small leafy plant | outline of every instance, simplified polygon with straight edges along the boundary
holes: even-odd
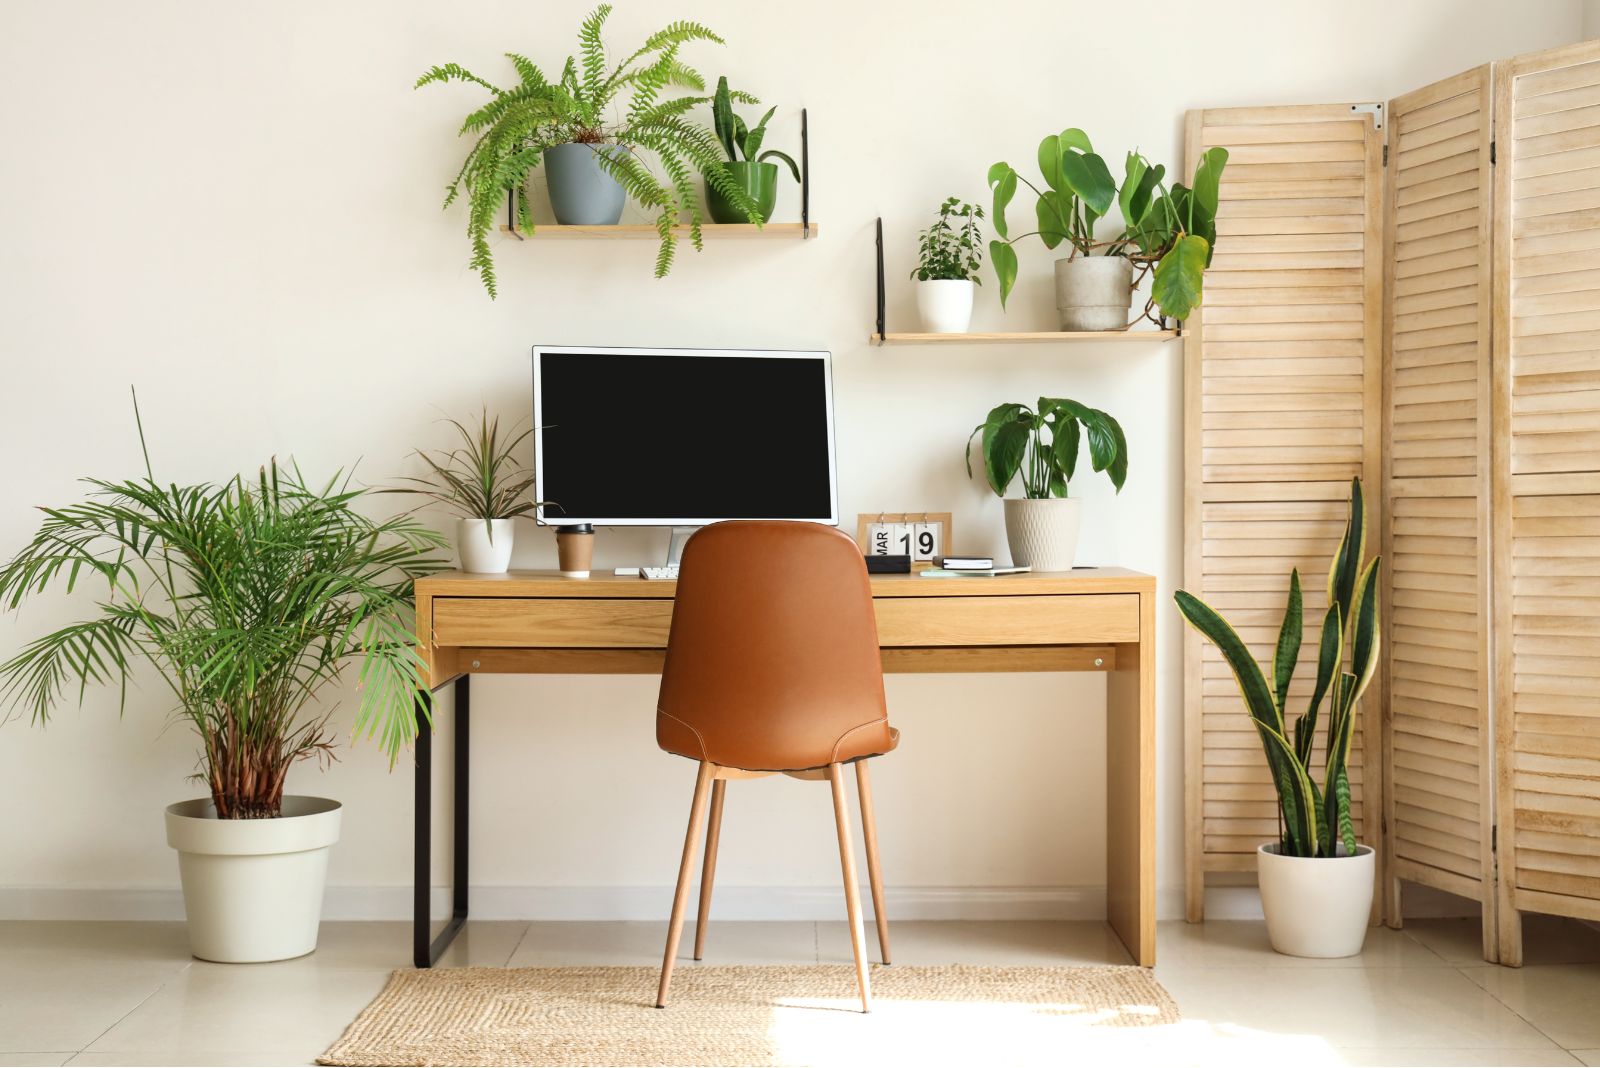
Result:
[[[1026,237],[1037,236],[1049,250],[1065,242],[1071,246],[1070,256],[1099,254],[1129,258],[1136,268],[1135,286],[1154,270],[1152,293],[1141,315],[1159,323],[1162,317],[1184,320],[1203,298],[1203,274],[1213,258],[1220,178],[1229,153],[1219,146],[1204,152],[1190,186],[1164,183],[1166,168],[1135,152],[1128,152],[1120,187],[1082,129],[1070,128],[1041,140],[1037,158],[1045,186],[1043,191],[1002,160],[988,171],[988,183],[993,193],[993,224],[999,238],[990,243],[990,257],[1000,282],[1002,306],[1016,279],[1018,262],[1014,244]],[[1004,213],[1021,182],[1035,193],[1036,229],[1010,237]],[[1123,229],[1108,240],[1098,239],[1095,226],[1116,205],[1123,219]]]
[[[360,707],[354,731],[380,737],[393,762],[429,714],[412,613],[412,581],[442,568],[442,537],[406,518],[372,521],[356,510],[365,493],[340,474],[317,486],[273,460],[252,480],[239,475],[221,484],[180,485],[155,481],[146,452],[146,477],[117,482],[90,479],[86,501],[43,511],[45,518],[31,541],[0,569],[0,602],[10,609],[56,585],[75,593],[81,579],[103,582],[92,609],[81,619],[33,641],[0,667],[3,696],[43,725],[75,684],[80,702],[89,684],[117,685],[125,705],[129,680],[140,661],[153,665],[201,742],[200,771],[220,819],[269,818],[279,816],[287,773],[302,758],[331,756],[330,709],[317,710],[319,697],[352,664],[359,664]]]
[[[498,416],[492,417],[486,407],[481,413],[476,431],[455,420],[449,420],[460,438],[460,445],[445,452],[433,453],[418,450],[417,454],[429,469],[428,476],[402,478],[408,484],[388,491],[420,494],[466,519],[483,520],[491,544],[493,539],[493,520],[531,515],[540,504],[527,496],[536,479],[532,472],[516,458],[515,451],[532,433],[531,427],[516,433],[515,427],[502,438]]]
[[[706,90],[703,77],[679,58],[680,48],[694,41],[725,43],[712,30],[696,22],[676,21],[654,33],[620,63],[611,65],[601,34],[612,5],[602,4],[584,19],[579,32],[580,58],[569,57],[554,81],[524,55],[507,53],[520,79],[513,88],[500,88],[454,62],[433,67],[417,80],[415,88],[434,83],[467,82],[489,90],[492,99],[466,117],[459,133],[477,137],[456,177],[448,184],[444,205],[448,209],[464,191],[468,201],[468,234],[472,248],[471,264],[492,298],[498,291],[489,235],[508,195],[512,197],[521,230],[535,231],[526,185],[530,173],[541,164],[545,148],[569,143],[622,146],[628,151],[595,153],[596,164],[647,210],[655,211],[660,243],[654,272],[660,278],[670,271],[676,247],[675,226],[687,215],[693,247],[702,248],[700,208],[691,177],[698,170],[738,208],[754,214],[755,205],[724,171],[716,137],[684,116],[707,96],[663,96],[671,89]],[[621,119],[612,118],[613,107],[624,92],[631,93]],[[653,152],[665,176],[657,176],[638,150]]]
[[[965,203],[952,196],[940,205],[938,219],[919,235],[919,263],[909,277],[920,281],[943,280],[967,280],[981,285],[981,236],[978,223],[984,216],[983,208]]]
[[[717,89],[713,98],[713,117],[715,133],[729,163],[749,162],[754,163],[776,158],[786,164],[797,183],[801,180],[798,166],[792,157],[777,149],[762,150],[767,124],[775,113],[776,107],[769,108],[753,128],[747,126],[744,120],[732,108],[735,101],[755,105],[761,102],[749,93],[729,89],[727,77],[719,77]]]
[[[1068,496],[1068,485],[1076,470],[1082,436],[1086,433],[1093,471],[1106,473],[1119,493],[1127,476],[1128,446],[1121,426],[1110,414],[1069,399],[1040,398],[1035,409],[1016,403],[997,405],[969,436],[964,454],[969,479],[972,475],[971,454],[972,439],[981,433],[981,450],[987,481],[996,495],[1002,497],[1020,471],[1025,498],[1038,499]]]
[[[1292,571],[1286,609],[1274,653],[1270,682],[1234,628],[1201,599],[1181,589],[1174,596],[1186,621],[1223,653],[1238,683],[1246,709],[1261,739],[1278,797],[1281,853],[1286,856],[1334,858],[1341,845],[1350,856],[1358,850],[1350,813],[1348,762],[1357,705],[1376,669],[1380,644],[1379,609],[1379,556],[1362,566],[1366,536],[1361,480],[1353,479],[1347,524],[1328,576],[1328,608],[1323,619],[1319,645],[1317,675],[1307,710],[1294,718],[1292,743],[1287,725],[1287,701],[1303,638],[1303,597],[1297,569]],[[1324,697],[1329,701],[1326,750],[1320,786],[1312,775],[1314,741]]]

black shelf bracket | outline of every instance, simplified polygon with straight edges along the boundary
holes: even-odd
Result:
[[[800,132],[801,142],[801,207],[802,239],[806,240],[811,236],[809,226],[809,171],[808,126],[807,110],[802,107]]]
[[[886,295],[882,221],[881,216],[876,219],[876,314],[877,340],[878,345],[884,345],[886,338]]]

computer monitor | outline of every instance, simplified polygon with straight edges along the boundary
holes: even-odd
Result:
[[[553,525],[628,525],[691,528],[726,519],[776,519],[838,524],[829,352],[794,351],[536,346],[533,350],[533,408],[537,497],[541,521]]]

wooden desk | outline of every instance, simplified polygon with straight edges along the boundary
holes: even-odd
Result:
[[[884,669],[888,672],[1104,671],[1107,675],[1107,911],[1109,923],[1139,964],[1150,967],[1155,961],[1155,585],[1153,577],[1121,569],[1107,568],[983,578],[931,579],[899,574],[871,577]],[[452,917],[443,931],[430,941],[432,737],[424,728],[417,738],[415,783],[414,956],[417,967],[430,967],[467,918],[467,892],[470,675],[475,672],[565,674],[661,672],[676,583],[599,574],[587,580],[566,579],[551,571],[480,575],[452,572],[420,580],[416,585],[417,633],[431,637],[422,651],[429,665],[430,692],[453,680],[456,690]]]

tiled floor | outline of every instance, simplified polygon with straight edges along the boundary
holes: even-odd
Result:
[[[1412,921],[1403,932],[1374,929],[1360,958],[1308,962],[1273,954],[1259,922],[1162,923],[1156,976],[1176,998],[1185,1021],[1140,1048],[1151,1063],[1343,1065],[1600,1065],[1600,931],[1566,921],[1534,917],[1526,928],[1527,967],[1512,971],[1481,962],[1475,920]],[[218,965],[192,960],[179,923],[0,923],[0,1065],[241,1065],[310,1063],[380,988],[389,970],[408,964],[409,928],[402,923],[327,923],[318,952],[300,960],[264,965]],[[1127,963],[1125,953],[1104,925],[1095,923],[898,923],[891,929],[897,964]],[[471,923],[449,952],[444,965],[657,964],[663,925],[638,923],[488,923]],[[715,923],[707,938],[708,963],[848,962],[849,944],[843,923]]]

